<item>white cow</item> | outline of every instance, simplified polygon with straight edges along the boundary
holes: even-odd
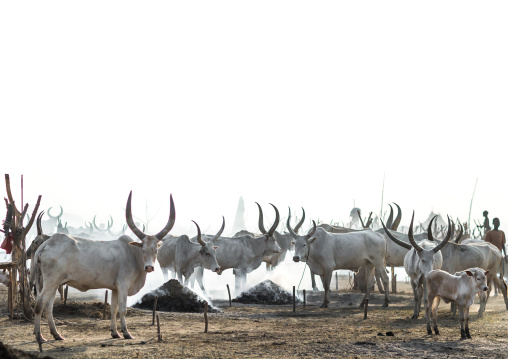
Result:
[[[318,228],[313,220],[313,229],[306,235],[302,236],[297,235],[291,228],[290,223],[291,213],[289,212],[287,223],[287,228],[294,240],[295,252],[293,259],[296,262],[306,262],[313,273],[320,275],[325,292],[322,308],[327,308],[329,301],[329,295],[331,278],[334,270],[342,269],[355,270],[363,266],[366,268],[368,281],[366,294],[360,306],[364,306],[365,300],[369,298],[371,289],[374,283],[374,271],[382,279],[385,290],[385,301],[383,306],[388,306],[389,301],[388,278],[386,273],[385,252],[386,248],[384,236],[371,231],[365,231],[340,234],[330,233],[321,228]]]
[[[388,237],[397,244],[410,250],[406,254],[404,260],[404,267],[407,273],[410,278],[414,296],[415,304],[412,319],[417,319],[421,308],[422,298],[424,301],[425,306],[427,306],[427,292],[426,277],[431,270],[442,268],[443,259],[440,251],[451,238],[451,226],[448,226],[448,230],[447,237],[439,244],[430,240],[422,241],[417,244],[413,236],[413,231],[414,211],[412,218],[408,234],[408,238],[411,244],[411,246],[393,236],[386,228],[383,222],[381,221],[383,227]],[[432,223],[437,216],[435,216],[429,224],[429,229]]]
[[[127,300],[127,296],[136,294],[145,284],[146,274],[153,271],[159,242],[173,227],[175,220],[175,211],[172,196],[170,200],[170,214],[169,219],[164,229],[154,236],[145,234],[136,227],[132,218],[131,205],[132,191],[128,198],[126,209],[126,221],[130,228],[142,242],[133,242],[130,237],[124,236],[112,241],[97,241],[74,237],[64,234],[55,234],[41,245],[36,252],[33,261],[40,264],[44,280],[44,286],[36,301],[35,310],[34,333],[39,342],[45,341],[40,332],[41,311],[45,310],[51,333],[56,340],[64,340],[58,332],[53,319],[53,305],[56,289],[61,284],[66,284],[81,291],[86,291],[90,289],[106,288],[112,290],[111,309],[111,334],[113,338],[119,338],[116,323],[116,317],[119,310],[122,331],[124,338],[129,339],[133,338],[127,329],[125,317]],[[32,270],[31,277],[37,274]]]
[[[434,270],[430,271],[427,277],[428,297],[429,304],[426,309],[426,318],[428,335],[432,335],[430,320],[432,315],[433,324],[433,328],[436,335],[439,335],[439,330],[437,324],[437,310],[439,305],[440,299],[444,299],[445,303],[454,302],[459,308],[459,312],[461,327],[461,339],[471,338],[468,325],[469,313],[469,308],[473,303],[475,294],[481,292],[487,291],[486,276],[490,273],[480,268],[472,268],[462,272],[458,272],[453,275],[441,270]]]
[[[205,242],[202,238],[200,229],[196,222],[194,222],[197,228],[198,234],[196,238],[196,243],[192,242],[187,235],[165,239],[157,254],[157,259],[163,272],[164,278],[167,282],[167,272],[169,268],[176,274],[180,283],[183,283],[182,275],[185,279],[185,284],[187,287],[190,276],[193,274],[195,267],[200,266],[218,273],[220,268],[216,260],[215,252],[218,247],[213,245],[213,240],[219,238],[225,227],[225,221],[223,216],[223,223],[218,233],[213,237],[211,241]]]

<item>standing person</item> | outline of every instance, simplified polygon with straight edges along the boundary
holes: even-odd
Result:
[[[500,222],[498,218],[494,218],[493,223],[494,229],[487,232],[485,237],[485,241],[490,243],[497,247],[501,251],[502,255],[504,252],[504,260],[508,263],[508,259],[506,249],[506,239],[504,231],[499,230]],[[504,277],[504,263],[502,263],[502,267],[501,271],[502,273],[502,277]],[[497,297],[497,288],[495,288],[495,294]]]
[[[487,234],[491,229],[488,216],[488,211],[485,210],[483,213],[484,218],[484,222],[483,226],[484,230],[484,234]]]

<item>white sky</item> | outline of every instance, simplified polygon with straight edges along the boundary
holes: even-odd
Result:
[[[432,210],[466,219],[475,182],[479,177],[472,218],[480,218],[484,209],[501,218],[501,229],[508,224],[505,148],[508,90],[507,3],[503,1],[354,1],[90,1],[0,2],[0,70],[1,170],[11,175],[15,194],[19,198],[19,177],[24,174],[24,199],[34,206],[37,194],[43,195],[42,209],[62,205],[70,225],[79,226],[97,214],[100,223],[112,214],[118,230],[129,191],[133,190],[133,214],[143,217],[147,200],[151,214],[158,212],[154,232],[167,221],[170,192],[174,194],[179,228],[190,227],[192,218],[212,232],[219,228],[222,214],[231,227],[239,196],[243,194],[252,226],[257,218],[255,200],[262,204],[269,219],[273,215],[268,203],[276,204],[285,218],[289,205],[298,213],[301,205],[312,219],[347,221],[353,202],[365,212],[380,210],[383,173],[387,173],[384,200],[399,203],[404,211],[402,224],[408,224],[412,208],[422,222]]]

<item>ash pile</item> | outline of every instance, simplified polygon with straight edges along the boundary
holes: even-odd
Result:
[[[133,307],[142,309],[153,310],[155,298],[157,295],[157,311],[174,312],[181,312],[202,313],[204,310],[206,301],[197,295],[196,293],[180,284],[177,279],[171,279],[155,290],[144,295],[141,299],[141,301],[133,305]],[[218,308],[213,307],[212,303],[208,302],[208,312],[219,312]]]
[[[286,291],[282,288],[270,280],[266,280],[262,282],[244,292],[241,293],[241,295],[231,301],[235,302],[247,304],[266,304],[275,305],[292,304],[293,299],[292,294]],[[301,302],[297,297],[296,302]]]

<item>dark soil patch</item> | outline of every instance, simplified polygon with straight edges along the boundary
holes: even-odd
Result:
[[[268,304],[275,305],[292,304],[293,300],[292,294],[286,291],[282,288],[270,280],[266,280],[253,287],[246,291],[241,293],[241,295],[231,301],[247,304]],[[295,302],[299,303],[301,302],[297,297]]]
[[[53,312],[55,316],[64,317],[82,317],[91,318],[102,319],[104,311],[104,303],[98,302],[83,302],[77,303],[67,302],[65,306],[63,303],[56,304],[54,305]],[[106,312],[109,317],[110,311],[110,306],[111,305],[107,304]]]
[[[160,287],[153,291],[144,295],[141,299],[141,301],[133,305],[134,308],[153,310],[155,297],[158,297],[156,311],[175,312],[200,313],[204,311],[206,301],[191,290],[183,286],[176,279],[171,279]],[[219,310],[213,306],[211,302],[208,302],[208,312],[219,312]]]
[[[47,356],[41,357],[27,353],[21,350],[20,350],[8,347],[10,346],[4,345],[0,340],[0,358],[5,359],[17,359],[34,358],[51,359],[51,357]]]

